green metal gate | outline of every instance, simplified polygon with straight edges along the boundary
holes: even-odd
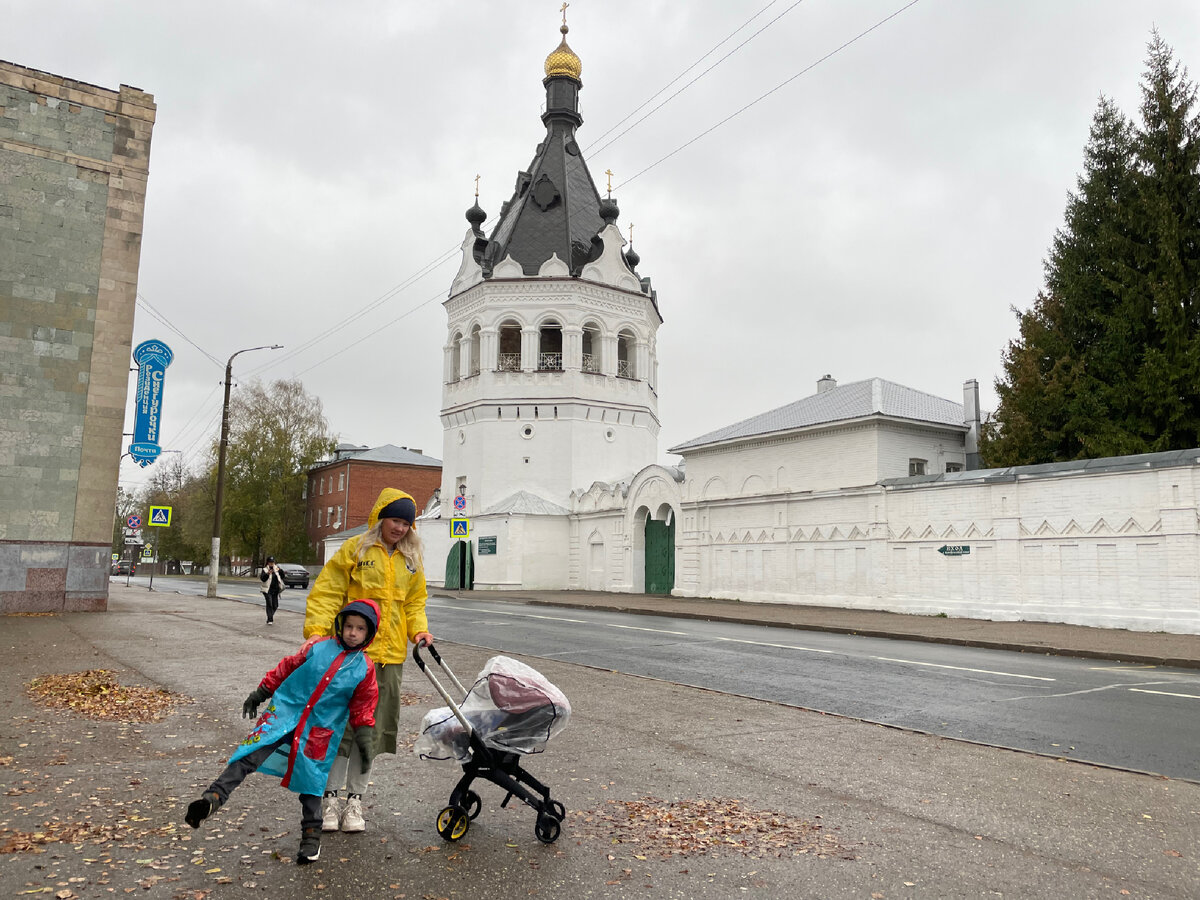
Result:
[[[673,590],[675,571],[674,548],[674,519],[669,524],[648,518],[645,527],[645,592],[649,594],[668,594]]]
[[[471,542],[459,540],[452,545],[447,556],[445,575],[445,588],[455,590],[460,589],[473,590],[473,550]]]

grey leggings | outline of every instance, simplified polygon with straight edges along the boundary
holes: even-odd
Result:
[[[217,793],[223,805],[230,794],[250,773],[254,771],[281,745],[290,745],[294,733],[289,733],[279,740],[256,749],[250,753],[230,763],[207,790]],[[299,797],[302,809],[301,828],[320,827],[321,823],[320,798],[316,795],[300,793]]]

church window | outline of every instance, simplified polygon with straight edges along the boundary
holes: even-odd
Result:
[[[636,364],[636,338],[630,330],[622,330],[618,336],[618,348],[617,377],[637,379]]]
[[[534,433],[534,429],[532,425],[526,424],[522,427],[521,434],[524,439],[531,439]]]
[[[945,466],[945,471],[948,473],[963,471],[963,466],[961,463],[953,462],[948,462]]]
[[[539,330],[538,371],[561,371],[563,367],[563,356],[562,352],[563,342],[562,327],[558,322],[551,320],[543,324]]]
[[[909,476],[925,475],[926,471],[927,461],[923,459],[914,458],[910,458],[909,463]]]
[[[521,370],[521,326],[512,320],[502,323],[499,329],[499,350],[496,371],[517,372]]]
[[[598,328],[594,323],[584,324],[582,335],[582,359],[581,370],[587,373],[600,374],[602,370],[601,366],[602,362],[600,348],[600,333]]]

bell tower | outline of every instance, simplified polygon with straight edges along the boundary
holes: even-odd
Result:
[[[565,3],[561,43],[545,58],[545,132],[527,169],[518,173],[511,198],[503,204],[490,235],[482,230],[487,217],[477,198],[468,211],[461,264],[446,301],[447,339],[444,347],[442,516],[450,514],[451,497],[464,496],[463,516],[502,514],[518,500],[524,513],[565,514],[571,491],[628,477],[656,460],[658,435],[656,334],[662,320],[650,279],[638,275],[639,258],[617,225],[620,210],[611,195],[611,173],[602,199],[577,142],[582,63],[568,44]]]

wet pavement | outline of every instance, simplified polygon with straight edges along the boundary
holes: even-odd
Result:
[[[298,802],[273,779],[255,775],[197,832],[181,821],[186,804],[216,775],[248,726],[239,716],[242,700],[269,668],[300,644],[301,614],[282,609],[271,628],[251,604],[114,585],[107,613],[3,617],[0,622],[4,690],[0,705],[0,891],[10,896],[214,898],[251,895],[389,898],[602,897],[1200,897],[1200,785],[955,741],[593,668],[525,657],[572,699],[570,727],[525,764],[567,808],[561,838],[549,846],[535,839],[533,812],[484,782],[482,813],[459,844],[443,843],[433,824],[461,770],[406,753],[377,760],[367,802],[367,833],[326,835],[320,861],[304,868],[292,862],[298,838]],[[1027,623],[995,623],[855,611],[606,594],[480,593],[481,598],[615,609],[1199,667],[1200,638]],[[97,721],[41,705],[24,689],[35,677],[106,668],[124,685],[172,690],[188,701],[160,721]],[[416,667],[408,666],[400,733],[412,738],[425,711],[440,704]],[[479,648],[440,642],[442,654],[460,675],[474,676],[489,655]]]

